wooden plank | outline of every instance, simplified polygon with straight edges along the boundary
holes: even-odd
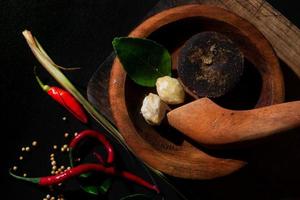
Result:
[[[294,25],[278,11],[271,6],[267,1],[263,0],[220,0],[221,3],[228,9],[234,12],[249,21],[257,27],[271,43],[277,54],[300,78],[300,30]]]
[[[271,43],[279,58],[283,61],[300,77],[300,30],[292,23],[278,11],[274,8],[265,0],[160,0],[150,13],[152,15],[156,13],[165,9],[177,6],[195,3],[215,5],[227,9],[244,18],[250,22],[258,28]]]
[[[87,89],[87,95],[88,99],[97,110],[101,113],[109,120],[114,123],[109,102],[108,95],[108,89],[109,77],[111,69],[112,63],[115,57],[115,53],[111,53],[105,60],[98,68],[94,73],[90,80],[89,81]]]

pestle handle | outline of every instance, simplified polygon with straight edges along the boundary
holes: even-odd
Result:
[[[217,105],[208,98],[202,98],[180,107],[169,112],[167,115],[170,125],[182,132],[184,134],[196,141],[203,144],[210,145],[228,144],[261,138],[300,126],[300,101],[289,102],[248,110],[239,111],[233,110],[225,109]]]

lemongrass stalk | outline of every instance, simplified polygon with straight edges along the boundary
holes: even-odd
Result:
[[[38,41],[38,40],[31,35],[31,38],[32,36],[37,47],[44,56],[44,58],[49,60],[49,62],[50,62],[54,65],[56,65],[52,59],[51,59],[43,48]],[[26,31],[27,33],[26,29],[23,33],[23,36],[25,31],[25,36],[27,34]]]
[[[53,65],[60,69],[67,71],[76,70],[81,69],[78,67],[72,67],[72,68],[70,67],[66,68],[58,65],[54,63],[54,61],[50,58],[46,52],[40,44],[37,39],[33,37],[34,41],[35,42],[37,47],[44,56],[44,58],[49,60]]]
[[[36,43],[37,40],[33,37],[30,31],[25,30],[22,33],[26,40],[33,53],[37,59],[41,64],[50,74],[53,78],[76,98],[98,123],[100,123],[108,132],[112,134],[112,136],[120,142],[123,146],[127,147],[126,142],[125,144],[124,139],[117,129],[103,116],[88,102],[74,86],[63,73],[59,70],[57,66],[41,47],[41,45]]]

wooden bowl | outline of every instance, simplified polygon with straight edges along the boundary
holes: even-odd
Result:
[[[185,178],[198,179],[209,179],[227,175],[241,168],[247,162],[227,158],[216,157],[209,155],[207,150],[203,151],[201,146],[170,127],[168,125],[156,127],[151,126],[146,123],[139,112],[144,97],[149,91],[155,92],[155,88],[150,89],[136,85],[130,79],[126,78],[126,74],[117,57],[113,63],[109,85],[109,98],[112,112],[116,125],[128,144],[139,157],[152,167],[173,176]],[[260,80],[256,80],[248,79],[250,85],[254,85],[256,90],[255,103],[250,107],[259,107],[283,102],[284,98],[284,89],[283,78],[278,61],[269,43],[259,31],[251,24],[233,13],[217,7],[204,5],[186,5],[166,10],[147,19],[132,31],[129,35],[131,37],[148,37],[164,45],[172,53],[173,67],[177,66],[177,52],[187,39],[193,35],[202,31],[215,31],[226,35],[237,44],[242,51],[251,69],[255,67]],[[243,88],[244,94],[247,97],[247,88]],[[255,81],[259,81],[258,85]],[[244,101],[248,102],[247,98]]]

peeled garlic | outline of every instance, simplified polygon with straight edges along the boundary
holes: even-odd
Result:
[[[152,125],[159,125],[163,119],[165,115],[166,111],[168,107],[160,98],[158,95],[151,93],[149,93],[148,96],[145,97],[143,101],[143,104],[141,108],[141,112],[144,118],[147,122],[148,123]]]
[[[163,76],[165,77],[158,78],[156,82],[156,89],[158,94],[163,101],[168,104],[179,104],[184,102],[185,94],[183,87],[181,85],[177,79],[167,76]]]

